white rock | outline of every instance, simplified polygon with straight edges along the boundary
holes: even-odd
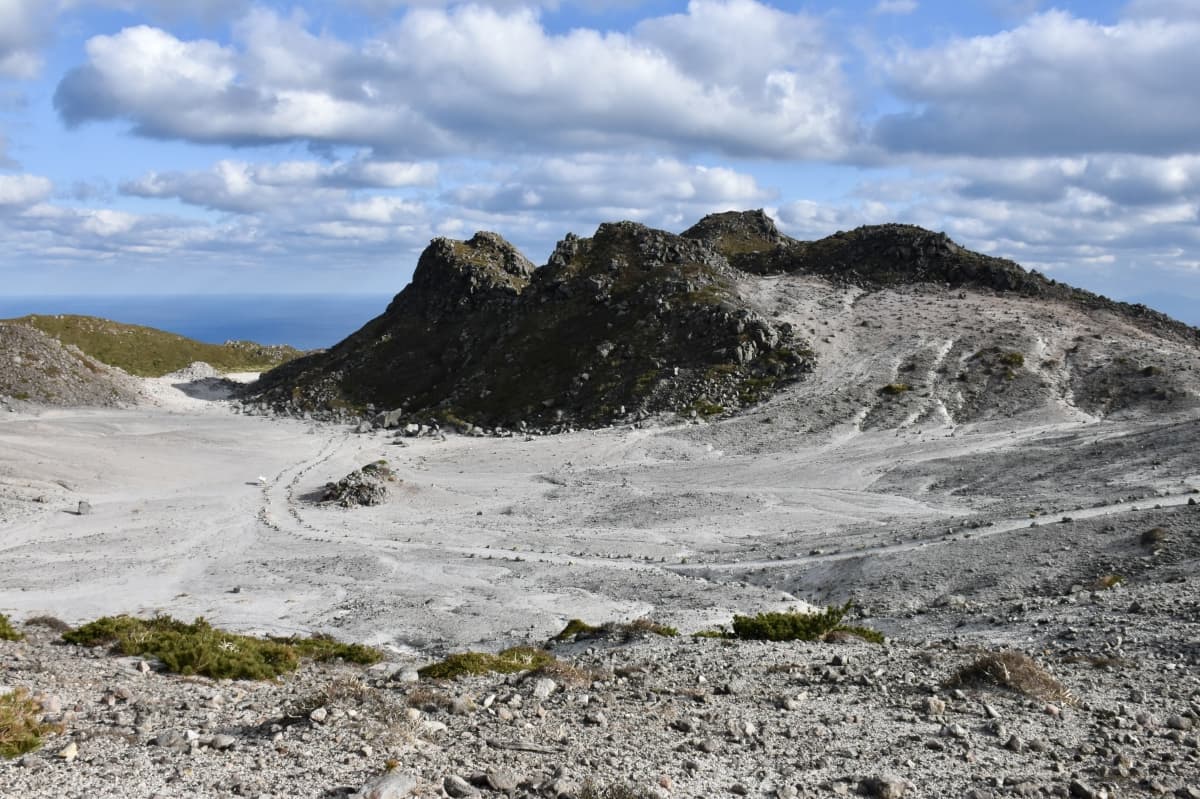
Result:
[[[359,799],[398,799],[415,795],[418,784],[417,776],[404,772],[392,771],[381,775],[364,786],[355,796]]]

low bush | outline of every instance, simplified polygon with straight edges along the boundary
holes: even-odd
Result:
[[[0,640],[13,641],[18,641],[23,640],[24,635],[15,629],[12,625],[9,617],[4,614],[0,613]]]
[[[998,687],[1047,701],[1073,702],[1074,698],[1068,689],[1032,658],[1020,652],[1006,650],[987,654],[960,669],[949,681],[950,687]]]
[[[417,672],[421,678],[454,680],[462,676],[492,673],[510,674],[534,670],[545,667],[556,660],[554,656],[543,650],[525,646],[521,646],[504,650],[496,654],[469,651],[450,655],[444,660],[421,669]]]
[[[377,651],[355,644],[343,644],[325,636],[310,638],[258,638],[231,633],[214,628],[202,617],[189,624],[164,615],[145,620],[123,615],[114,617],[105,617],[63,634],[63,641],[86,646],[110,645],[117,653],[129,656],[147,656],[159,659],[169,672],[221,679],[272,679],[297,668],[302,657],[325,662],[339,658],[362,664],[377,662],[382,657]]]
[[[644,634],[650,634],[666,637],[675,637],[679,634],[677,629],[654,621],[648,618],[641,618],[628,622],[611,622],[598,626],[592,625],[578,618],[569,621],[562,631],[549,640],[553,642],[563,642],[608,636],[629,638]]]
[[[848,633],[875,643],[882,643],[884,638],[878,631],[842,624],[852,606],[849,602],[840,607],[832,606],[822,611],[812,613],[796,612],[775,612],[759,614],[752,617],[734,615],[731,637],[750,640],[787,641],[797,640],[806,641],[822,640],[831,633]]]
[[[886,384],[879,389],[879,393],[890,396],[896,396],[902,394],[911,390],[911,386],[908,384],[900,382]]]
[[[43,737],[51,733],[62,731],[61,725],[48,724],[41,721],[42,713],[41,705],[31,697],[26,689],[19,688],[0,696],[0,757],[13,758],[35,750],[41,746]]]

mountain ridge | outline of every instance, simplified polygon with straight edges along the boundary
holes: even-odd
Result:
[[[396,296],[385,312],[328,351],[301,358],[268,373],[250,389],[246,399],[280,411],[347,418],[384,412],[390,424],[403,419],[450,423],[462,428],[523,426],[554,430],[640,420],[659,412],[704,418],[751,407],[805,378],[815,365],[813,343],[798,334],[804,319],[787,317],[787,302],[760,296],[757,288],[783,278],[864,296],[919,290],[947,292],[940,312],[949,313],[957,300],[990,296],[1053,304],[1122,329],[1122,341],[1145,334],[1190,354],[1200,350],[1200,331],[1142,306],[1123,304],[1059,283],[1009,261],[966,250],[944,235],[906,224],[869,226],[808,242],[788,238],[762,210],[709,215],[679,235],[629,222],[603,223],[589,239],[567,234],[543,266],[536,267],[500,235],[480,232],[468,240],[435,239],[420,257],[412,282]],[[947,350],[961,362],[957,380],[968,385],[972,369],[988,378],[971,391],[999,394],[1024,384],[1042,402],[1056,392],[1073,404],[1075,388],[1100,371],[1109,400],[1080,400],[1090,411],[1145,405],[1121,386],[1139,382],[1138,393],[1181,401],[1199,391],[1192,376],[1181,381],[1153,356],[1150,340],[1123,347],[1139,359],[1136,370],[1066,364],[1069,353],[1027,364],[1025,351],[1007,351],[963,327]],[[942,412],[947,419],[970,420],[977,402],[950,398]],[[1031,362],[1045,336],[1031,329],[1025,343]],[[895,375],[886,382],[897,396],[908,393]],[[1005,405],[984,401],[993,412]]]

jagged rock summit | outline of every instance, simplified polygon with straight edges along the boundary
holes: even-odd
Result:
[[[590,239],[567,234],[544,266],[536,267],[501,236],[482,232],[465,241],[438,238],[422,253],[412,280],[381,315],[332,349],[278,367],[251,388],[250,398],[285,412],[336,416],[385,414],[390,427],[408,421],[451,423],[461,428],[529,425],[543,429],[601,425],[666,412],[693,418],[718,415],[755,405],[816,370],[824,373],[813,407],[841,389],[854,388],[814,428],[845,421],[887,427],[935,416],[952,423],[1059,403],[1101,414],[1164,401],[1171,407],[1192,403],[1200,392],[1195,373],[1200,331],[1142,306],[1122,304],[1057,282],[1006,260],[968,251],[940,233],[900,224],[870,226],[809,242],[788,238],[762,210],[712,214],[678,235],[630,222],[604,223]],[[819,328],[836,323],[866,330],[893,328],[893,339],[855,333],[856,351],[826,346],[834,339]],[[1064,313],[1081,329],[1092,322],[1116,336],[1116,342],[1065,341]],[[986,312],[1015,314],[1019,322],[984,329],[965,307],[975,302]],[[937,309],[902,323],[918,295]],[[1170,367],[1177,353],[1187,361],[1182,372]],[[902,310],[892,320],[884,316],[889,302]]]
[[[711,244],[628,222],[601,225],[591,239],[567,235],[544,266],[536,269],[513,246],[494,233],[479,233],[467,241],[436,239],[421,256],[412,281],[379,317],[329,351],[302,359],[267,374],[253,390],[273,406],[307,411],[402,408],[411,415],[483,425],[597,425],[638,414],[668,411],[709,415],[757,401],[776,386],[799,378],[809,367],[809,353],[788,324],[770,320],[747,302],[738,289],[739,271]]]

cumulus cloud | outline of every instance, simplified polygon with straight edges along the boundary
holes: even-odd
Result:
[[[1200,109],[1192,76],[1200,73],[1200,20],[1173,20],[1159,17],[1128,19],[1107,26],[1054,10],[1034,17],[1011,31],[957,40],[924,49],[901,49],[884,64],[894,92],[920,109],[887,115],[876,124],[875,142],[892,151],[974,155],[988,157],[1018,155],[1070,155],[1103,151],[1160,155],[1193,152],[1200,140]]]
[[[24,174],[16,175],[0,175],[0,208],[25,207],[41,201],[49,197],[53,190],[53,184],[49,179],[39,176]]]
[[[292,205],[312,206],[344,199],[348,189],[429,186],[436,182],[437,165],[424,163],[374,161],[361,156],[350,160],[330,163],[307,161],[256,164],[237,160],[221,160],[208,170],[184,172],[180,171],[151,172],[137,179],[122,183],[120,189],[123,194],[147,198],[173,198],[189,204],[226,212],[257,213]]]
[[[757,206],[774,198],[774,193],[760,187],[752,177],[724,167],[710,167],[687,164],[673,159],[591,154],[582,156],[534,160],[484,183],[465,185],[449,193],[453,203],[466,208],[494,212],[538,211],[550,213],[586,211],[601,217],[644,219],[683,214],[692,211],[705,212]]]
[[[626,148],[633,145],[772,157],[820,157],[841,153],[854,130],[840,67],[812,17],[783,12],[752,0],[692,0],[686,13],[645,21],[628,35],[583,29],[552,35],[531,9],[500,10],[479,5],[410,9],[395,25],[362,44],[308,31],[302,15],[285,17],[259,7],[236,26],[233,44],[180,39],[161,29],[141,25],[87,42],[87,62],[66,75],[55,94],[56,108],[70,126],[103,119],[126,119],[141,136],[248,145],[298,140],[319,144],[367,146],[409,158],[447,153]],[[731,59],[728,42],[738,41],[738,56]]]
[[[0,0],[0,77],[19,78],[31,78],[39,71],[42,62],[41,49],[56,11],[56,2],[45,0]]]

